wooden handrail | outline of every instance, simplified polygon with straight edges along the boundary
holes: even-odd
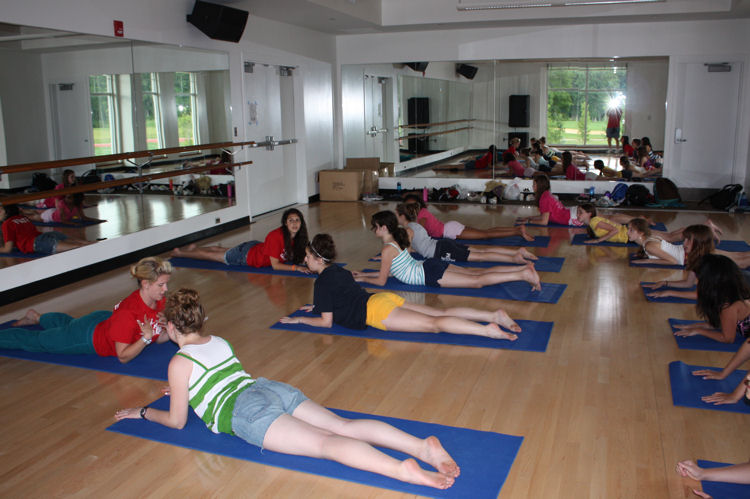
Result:
[[[248,141],[244,142],[226,142],[168,148],[153,150],[137,151],[99,156],[76,158],[61,160],[30,163],[0,166],[0,174],[6,174],[66,167],[100,162],[100,163],[123,160],[133,158],[138,158],[210,149],[221,149],[255,144],[255,141]]]
[[[429,127],[445,125],[466,122],[476,121],[476,119],[461,119],[457,120],[442,122],[433,123],[415,124],[399,125],[399,128],[404,128]]]
[[[445,134],[452,133],[459,131],[471,129],[474,127],[468,126],[467,127],[463,127],[451,130],[421,134],[410,134],[405,136],[399,137],[395,140],[409,139],[427,137]]]
[[[237,167],[252,164],[252,160],[243,162],[228,164],[214,164],[171,171],[116,180],[83,184],[79,184],[61,189],[56,190],[42,191],[0,197],[0,203],[4,205],[23,203],[34,200],[58,196],[114,187],[136,183],[147,182],[158,179],[178,176],[187,174],[198,173],[220,167]]]

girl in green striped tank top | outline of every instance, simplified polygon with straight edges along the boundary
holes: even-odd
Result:
[[[170,410],[166,411],[147,407],[122,409],[115,412],[116,419],[146,419],[172,428],[183,429],[188,419],[188,407],[192,407],[212,431],[234,434],[252,444],[278,452],[332,460],[353,467],[411,483],[443,489],[451,487],[461,470],[436,437],[418,438],[381,421],[362,419],[344,419],[310,400],[294,387],[262,378],[254,379],[243,370],[230,345],[223,339],[203,332],[205,316],[197,291],[190,289],[181,289],[168,297],[164,312],[167,322],[166,330],[171,340],[180,345],[180,351],[170,360],[169,371]],[[400,461],[378,450],[374,446],[387,447],[411,455],[434,467],[436,472],[422,469],[413,457]]]

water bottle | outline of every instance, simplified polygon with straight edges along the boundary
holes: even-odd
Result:
[[[402,187],[401,182],[397,182],[397,191],[400,196],[402,189]]]
[[[594,186],[590,186],[589,191],[589,196],[592,200],[594,198],[595,192],[595,188]]]
[[[424,203],[427,203],[428,199],[428,191],[426,187],[423,187],[422,194],[422,199]]]

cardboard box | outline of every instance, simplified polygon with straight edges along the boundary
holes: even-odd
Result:
[[[390,177],[394,176],[394,162],[380,162],[379,175],[381,177]]]
[[[361,198],[365,170],[321,170],[318,174],[321,201],[355,201]]]
[[[375,157],[364,157],[360,158],[346,158],[345,169],[372,170],[377,172],[380,168],[380,162],[379,158]]]

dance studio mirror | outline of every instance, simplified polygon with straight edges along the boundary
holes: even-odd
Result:
[[[464,171],[460,161],[483,153],[491,143],[500,149],[507,149],[509,134],[519,134],[527,142],[530,137],[547,136],[547,143],[569,148],[580,147],[606,148],[606,109],[614,102],[624,110],[623,134],[629,133],[634,137],[649,136],[656,149],[663,149],[668,65],[667,57],[609,58],[592,59],[436,62],[342,65],[343,140],[345,157],[379,157],[382,162],[394,162],[396,173],[424,177],[495,177],[505,170],[499,164],[482,171]],[[522,103],[520,117],[511,118],[511,95]],[[443,163],[439,168],[433,168],[436,162]]]
[[[0,163],[8,165],[231,141],[231,111],[228,57],[226,53],[6,24],[0,24],[0,107]],[[147,191],[143,195],[134,190],[125,195],[103,195],[89,204],[98,204],[98,218],[107,219],[107,223],[85,228],[85,239],[110,238],[226,207],[232,202],[227,197],[195,196],[176,197]],[[104,165],[96,163],[71,167],[79,176],[95,167],[102,178],[135,175],[145,159]],[[161,172],[187,162],[218,155],[220,151],[204,150],[183,155],[155,156],[145,172]],[[31,184],[31,172],[0,176],[0,191],[12,192]],[[47,172],[54,181],[61,182],[61,169]],[[231,171],[221,177],[221,183],[226,184],[232,180]]]

